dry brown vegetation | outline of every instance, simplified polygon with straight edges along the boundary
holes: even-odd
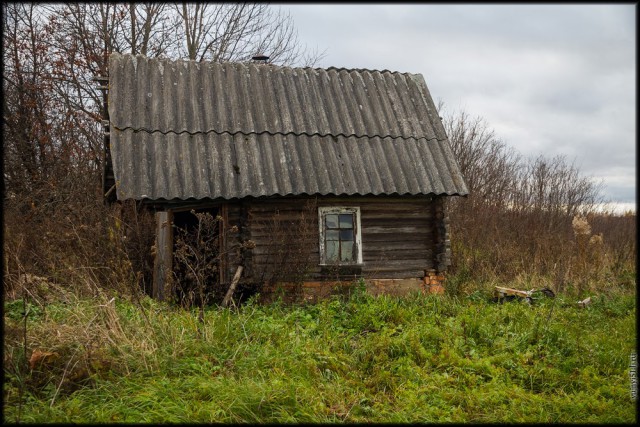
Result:
[[[444,123],[470,192],[469,197],[450,200],[449,206],[454,265],[449,290],[455,292],[469,292],[478,288],[481,281],[487,284],[494,282],[507,283],[526,288],[538,288],[549,286],[558,292],[605,291],[612,288],[635,288],[636,230],[636,213],[617,215],[598,209],[602,199],[600,186],[588,177],[582,175],[577,168],[563,157],[524,159],[500,140],[482,118],[472,118],[464,111],[445,117]]]

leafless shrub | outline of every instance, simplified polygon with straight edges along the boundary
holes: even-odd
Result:
[[[129,295],[144,290],[145,283],[150,283],[149,275],[151,266],[150,244],[153,240],[153,222],[148,213],[141,212],[135,213],[135,203],[128,207],[103,205],[99,194],[87,197],[81,201],[56,200],[45,204],[35,204],[28,208],[34,215],[24,215],[24,204],[18,200],[11,200],[5,203],[4,220],[4,275],[3,280],[5,297],[10,299],[17,298],[25,287],[39,301],[47,302],[49,298],[64,298],[65,292],[94,296],[103,291],[117,291],[122,295]],[[60,187],[58,191],[74,191]]]
[[[496,136],[494,131],[489,128],[487,123],[481,117],[471,118],[466,112],[462,111],[456,115],[445,115],[444,122],[454,156],[459,164],[471,195],[469,199],[470,203],[481,203],[493,206],[504,207],[510,200],[510,195],[515,184],[514,180],[521,161],[520,156]]]
[[[123,257],[130,263],[131,269],[136,276],[139,285],[139,289],[148,295],[152,293],[153,270],[154,260],[151,249],[155,242],[155,220],[154,215],[139,202],[132,200],[122,202],[119,212],[119,217],[113,221],[120,229],[120,234],[118,237],[122,244]]]
[[[82,105],[72,105],[56,95],[58,65],[53,61],[55,46],[51,43],[55,33],[53,24],[40,5],[12,3],[3,5],[5,31],[3,40],[4,50],[3,88],[6,95],[3,99],[3,118],[6,124],[3,138],[5,183],[4,204],[4,290],[6,296],[14,296],[23,287],[21,277],[41,277],[49,284],[93,295],[98,288],[107,289],[118,283],[114,274],[126,270],[126,256],[119,249],[118,236],[109,234],[115,215],[113,209],[103,205],[100,191],[100,140],[95,121],[85,114]],[[127,287],[123,281],[117,285]]]
[[[222,240],[228,241],[231,236],[237,236],[239,231],[238,226],[225,227],[222,216],[214,216],[208,212],[197,212],[193,209],[190,213],[196,217],[196,222],[191,226],[182,227],[174,225],[175,232],[174,237],[173,289],[172,296],[176,302],[186,308],[199,307],[202,316],[205,305],[222,303],[227,292],[229,284],[221,282],[220,277],[221,260],[231,253],[240,259],[240,251],[250,251],[255,247],[255,243],[249,239],[242,241],[237,244],[229,244],[225,247],[221,244]]]
[[[595,236],[601,236],[602,243],[599,249],[603,254],[605,268],[608,267],[613,277],[608,280],[614,280],[619,282],[622,286],[630,288],[635,287],[635,272],[637,255],[636,224],[636,214],[628,213],[621,215],[615,215],[610,213],[594,214],[589,215],[589,219]]]
[[[221,253],[219,232],[221,217],[213,217],[209,212],[197,212],[193,209],[190,213],[196,216],[197,222],[193,228],[185,228],[175,227],[174,260],[174,276],[175,296],[180,303],[187,307],[196,306],[203,307],[215,299],[221,301],[226,290],[220,288],[220,284],[218,279]]]

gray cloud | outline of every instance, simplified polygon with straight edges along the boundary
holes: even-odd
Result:
[[[483,117],[501,139],[525,156],[563,155],[580,167],[584,174],[604,181],[603,195],[613,201],[635,202],[636,75],[635,52],[635,5],[614,4],[438,5],[313,5],[281,6],[290,9],[302,42],[327,50],[327,57],[318,65],[391,70],[423,74],[435,101],[442,100],[449,110],[465,109],[470,115]]]

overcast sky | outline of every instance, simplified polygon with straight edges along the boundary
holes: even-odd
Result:
[[[636,4],[509,4],[500,5],[478,4],[281,4],[282,11],[289,11],[297,28],[301,42],[311,48],[326,49],[326,56],[315,66],[378,69],[422,74],[436,103],[443,101],[447,112],[464,110],[472,116],[482,116],[499,138],[522,155],[535,157],[541,154],[550,157],[561,154],[578,167],[583,174],[603,181],[604,198],[635,210],[636,194]]]

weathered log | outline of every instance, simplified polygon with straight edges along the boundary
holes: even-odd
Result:
[[[153,287],[153,297],[159,300],[163,300],[170,295],[171,289],[168,289],[170,284],[173,258],[173,230],[172,226],[173,216],[173,211],[156,212],[156,229],[155,252],[154,266]]]
[[[231,299],[241,276],[243,270],[243,266],[241,264],[237,269],[235,274],[232,280],[232,282],[222,302],[222,307],[227,307]]]

